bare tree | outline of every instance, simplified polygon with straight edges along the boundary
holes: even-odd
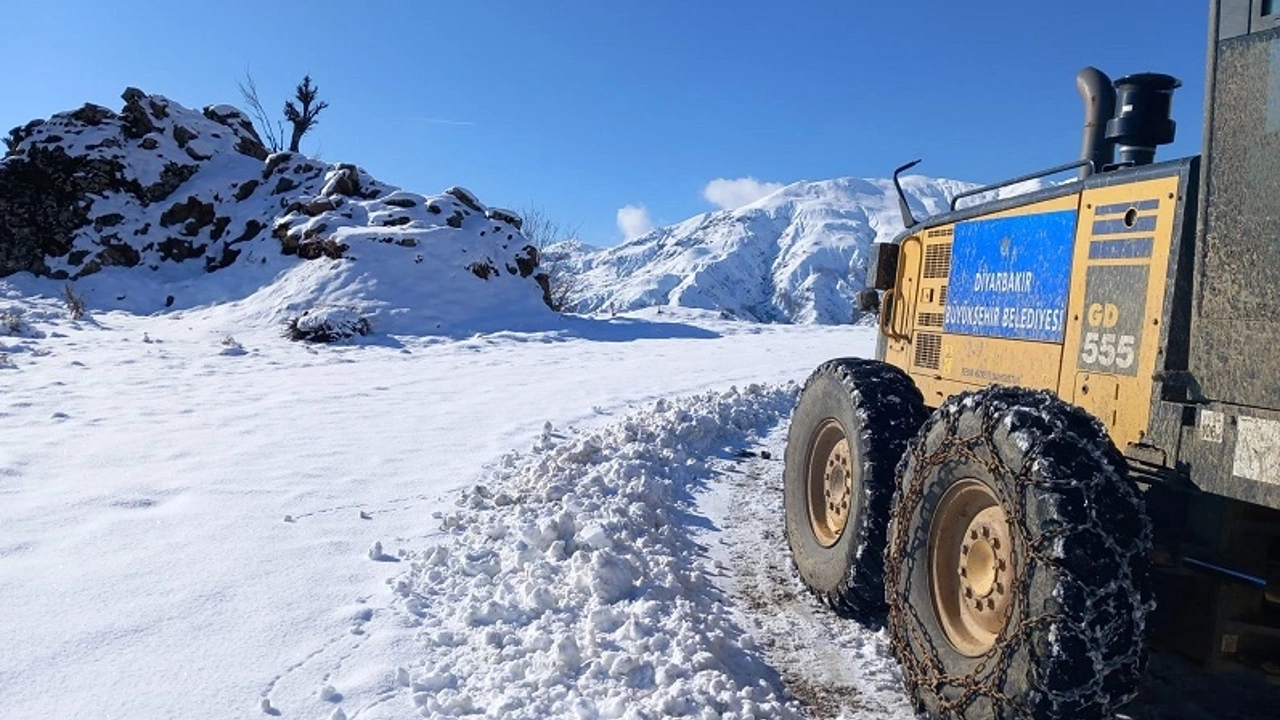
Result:
[[[571,312],[578,296],[586,288],[582,276],[574,274],[566,253],[552,248],[555,244],[577,238],[579,227],[569,228],[550,217],[541,206],[531,205],[522,210],[522,233],[538,250],[540,271],[547,276],[547,300],[551,308],[559,312]]]
[[[283,121],[277,121],[273,124],[260,101],[255,81],[247,68],[246,68],[244,81],[237,84],[243,99],[250,110],[256,123],[263,133],[265,142],[272,153],[283,150]]]
[[[309,74],[304,76],[303,81],[295,87],[295,99],[298,104],[291,100],[286,101],[284,107],[285,119],[291,124],[292,128],[289,150],[293,152],[298,152],[300,139],[316,125],[319,113],[328,107],[328,103],[324,101],[317,101],[318,91],[318,85],[313,85]]]

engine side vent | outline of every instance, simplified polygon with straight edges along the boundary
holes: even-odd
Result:
[[[945,306],[947,301],[947,295],[948,289],[947,285],[943,285],[940,289],[939,294],[939,305]]]
[[[940,364],[941,348],[942,339],[941,335],[930,333],[917,333],[915,337],[914,366],[931,369],[938,369]]]
[[[941,328],[943,326],[944,318],[943,313],[929,312],[919,312],[917,318],[917,327]]]
[[[946,228],[935,229],[927,231],[925,237],[929,239],[948,237],[953,237],[954,227],[948,227]]]
[[[948,277],[951,261],[952,244],[948,243],[926,245],[923,272],[923,278],[931,278],[935,279]]]

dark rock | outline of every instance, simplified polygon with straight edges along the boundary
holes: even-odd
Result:
[[[292,179],[287,177],[281,177],[272,191],[273,195],[283,194],[299,187],[298,183]]]
[[[246,223],[245,228],[241,235],[228,244],[237,244],[252,239],[258,235],[266,226],[258,220],[250,218]]]
[[[175,298],[173,295],[166,295],[165,306],[166,308],[170,307],[174,304]]]
[[[201,162],[210,159],[213,155],[199,152],[194,146],[187,146],[184,150],[187,156],[196,161]]]
[[[157,244],[162,259],[179,262],[195,258],[204,255],[207,245],[196,246],[190,240],[183,238],[175,238],[169,237]]]
[[[90,251],[86,250],[75,250],[68,254],[67,259],[68,264],[75,266],[80,266],[90,254]]]
[[[246,199],[256,190],[260,183],[255,179],[250,179],[239,186],[235,191],[234,196],[237,201],[242,201]]]
[[[158,141],[153,135],[148,135],[141,140],[140,147],[147,150],[155,150],[159,145]]]
[[[437,214],[437,215],[442,213],[442,208],[437,204],[433,202],[427,205],[427,210],[432,214]]]
[[[231,221],[230,216],[219,216],[214,220],[213,227],[210,233],[211,239],[218,240],[222,237]]]
[[[307,203],[302,211],[309,216],[314,217],[328,211],[335,209],[336,204],[333,199],[324,196],[320,196]]]
[[[327,181],[324,190],[324,195],[340,195],[350,197],[361,197],[361,189],[359,181],[358,170],[354,166],[344,165]]]
[[[244,155],[260,160],[265,160],[268,156],[269,152],[265,146],[258,140],[245,137],[241,137],[238,141],[235,147],[236,151]]]
[[[106,120],[116,117],[115,113],[111,110],[102,106],[90,103],[86,103],[85,105],[70,114],[71,118],[81,123],[92,126],[97,126],[101,124]]]
[[[486,214],[488,218],[504,221],[513,227],[517,230],[521,230],[523,225],[523,220],[518,214],[513,211],[501,208],[490,208]],[[501,228],[495,227],[495,232],[501,232]]]
[[[267,179],[278,169],[292,159],[294,153],[288,152],[280,152],[272,154],[266,159],[263,171],[263,180]]]
[[[514,258],[520,272],[520,277],[528,277],[534,273],[538,266],[540,261],[539,251],[534,245],[527,245],[522,248],[520,253]]]
[[[198,134],[182,125],[176,123],[173,129],[174,138],[180,148],[186,148],[190,141],[197,138]]]
[[[456,211],[446,219],[446,224],[456,229],[460,229],[464,218],[462,212]]]
[[[167,103],[164,101],[155,97],[147,97],[148,104],[153,115],[158,119],[165,119],[169,116]]]
[[[12,128],[9,132],[5,140],[7,151],[6,156],[15,154],[18,146],[32,135],[38,128],[47,122],[43,119],[37,119],[31,121],[24,126]]]
[[[486,280],[499,274],[498,270],[491,262],[487,260],[474,262],[466,267],[479,278]]]
[[[201,201],[191,195],[185,201],[175,204],[163,212],[160,219],[161,227],[169,227],[179,223],[195,222],[198,229],[212,223],[216,214],[214,207],[211,203]]]
[[[411,198],[399,197],[394,198],[389,198],[384,201],[387,205],[402,208],[411,208],[416,207],[417,203]]]
[[[93,224],[96,231],[100,232],[107,227],[114,227],[124,221],[124,216],[119,213],[110,213],[94,219]]]
[[[473,193],[459,186],[455,186],[447,189],[444,193],[454,197],[471,209],[477,212],[484,212],[484,211],[478,200]]]
[[[273,224],[272,233],[273,237],[283,240],[290,234],[293,219],[286,217],[282,218],[278,218]]]
[[[208,106],[202,110],[204,116],[229,128],[238,139],[235,150],[244,155],[260,160],[265,160],[269,153],[249,118],[237,109],[226,106]],[[218,112],[220,107],[225,108],[225,112]]]
[[[11,156],[0,168],[0,278],[23,270],[39,275],[48,275],[47,258],[65,256],[71,249],[75,231],[88,223],[87,206],[82,201],[88,168],[85,159],[69,157],[61,148],[30,147],[22,156]]]
[[[167,199],[179,187],[193,176],[200,167],[196,165],[184,165],[174,162],[168,162],[161,171],[161,178],[155,183],[142,189],[138,195],[146,202],[157,202]]]
[[[312,260],[324,257],[332,259],[341,259],[348,248],[347,244],[331,239],[315,240],[297,245],[296,253],[301,259]]]
[[[396,244],[402,247],[415,247],[419,244],[416,239],[412,237],[406,237],[398,240]]]
[[[385,227],[390,226],[401,226],[409,224],[412,220],[410,217],[405,216],[393,217],[385,219],[380,224]]]
[[[136,88],[130,87],[125,90],[122,96],[126,103],[121,114],[123,121],[123,134],[130,139],[140,139],[157,129],[152,118],[141,102],[148,97],[142,91]]]
[[[229,244],[223,246],[220,256],[218,258],[208,257],[205,258],[205,268],[206,272],[213,272],[227,267],[234,263],[241,253],[241,249],[233,247]]]

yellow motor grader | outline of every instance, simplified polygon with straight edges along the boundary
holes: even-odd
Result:
[[[905,229],[893,242],[874,245],[863,307],[880,313],[877,359],[836,359],[823,364],[807,380],[791,420],[784,464],[785,530],[798,575],[815,594],[843,615],[884,619],[908,689],[923,712],[936,718],[1108,718],[1133,696],[1145,670],[1148,641],[1167,645],[1212,669],[1273,668],[1280,659],[1280,0],[1212,0],[1202,150],[1199,156],[1155,162],[1156,149],[1175,137],[1170,110],[1177,79],[1149,72],[1112,81],[1094,67],[1082,70],[1076,81],[1087,110],[1080,160],[955,197],[949,212],[917,221],[898,186]],[[1019,196],[964,206],[966,196],[1074,169],[1079,177]]]

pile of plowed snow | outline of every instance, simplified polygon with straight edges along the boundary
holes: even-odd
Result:
[[[411,686],[414,704],[428,717],[475,714],[513,718],[575,717],[604,718],[682,716],[724,718],[804,716],[802,706],[789,696],[753,638],[736,625],[722,593],[708,578],[716,571],[690,535],[691,490],[710,476],[712,462],[786,416],[794,402],[797,387],[755,386],[658,403],[605,428],[563,435],[548,426],[531,454],[504,456],[487,481],[462,495],[461,510],[440,518],[450,534],[445,543],[409,556],[411,570],[393,582],[397,608],[418,631],[422,662],[399,673],[400,683]]]

